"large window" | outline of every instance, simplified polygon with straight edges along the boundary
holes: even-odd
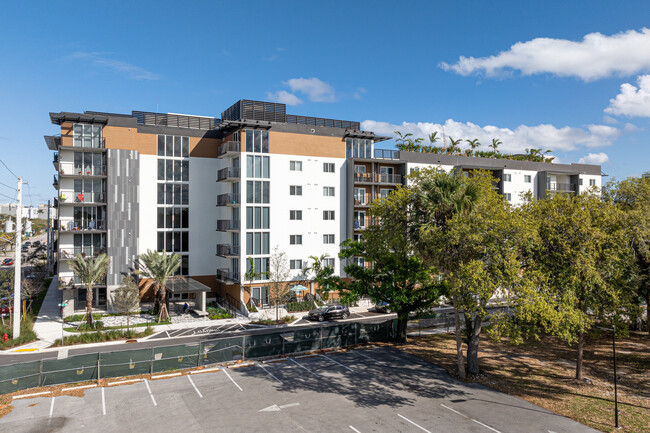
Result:
[[[83,202],[90,203],[96,202],[101,203],[105,202],[105,180],[101,179],[74,179],[74,201],[79,203]]]
[[[62,228],[69,230],[77,229],[98,230],[106,230],[106,211],[105,207],[91,206],[75,206],[73,210],[74,214],[74,218],[72,221],[68,221],[67,226]]]
[[[253,264],[255,268],[256,272],[264,276],[269,270],[269,258],[253,258]],[[247,257],[246,263],[247,263],[246,267],[248,272],[251,268],[250,261]],[[257,280],[268,279],[259,276],[253,280]]]
[[[323,163],[323,171],[327,173],[334,173],[335,171],[335,167],[334,163]]]
[[[250,255],[264,255],[270,253],[270,232],[246,232],[246,253]]]
[[[269,178],[270,176],[269,157],[267,156],[247,155],[247,176],[250,178]]]
[[[270,201],[270,183],[267,181],[247,181],[247,203],[261,203],[268,204]]]
[[[372,158],[372,140],[364,139],[350,138],[346,138],[346,158]]]
[[[302,211],[300,210],[290,210],[290,220],[302,220]]]
[[[73,129],[73,146],[83,148],[102,148],[102,128],[100,125],[78,124],[74,124]]]
[[[335,242],[335,235],[333,234],[324,234],[323,237],[323,243],[326,244],[334,244]]]
[[[269,153],[269,131],[251,130],[245,130],[246,144],[246,153]]]
[[[246,207],[246,229],[270,229],[270,207]]]
[[[354,216],[353,220],[354,224],[354,228],[357,229],[365,228],[365,212],[361,211],[354,211],[353,217]]]
[[[335,259],[333,258],[325,258],[323,261],[323,267],[327,267],[334,268],[335,266]]]
[[[354,194],[355,204],[362,205],[366,204],[366,192],[365,188],[354,188]]]
[[[189,205],[189,184],[180,184],[158,183],[157,200],[158,204],[175,205]]]
[[[85,257],[97,256],[100,254],[106,253],[106,233],[96,233],[94,234],[74,234],[73,239],[73,243],[74,249],[71,256],[76,257],[77,254],[81,254]]]
[[[290,195],[295,196],[302,196],[302,186],[296,185],[291,185],[290,188]]]
[[[189,137],[165,135],[158,135],[158,142],[157,152],[158,156],[172,158],[189,158]]]
[[[106,176],[106,169],[105,156],[103,153],[75,152],[74,155],[74,171],[70,174],[96,176]]]
[[[294,260],[290,260],[290,269],[293,270],[301,270],[302,268],[302,260],[300,259],[296,259]]]

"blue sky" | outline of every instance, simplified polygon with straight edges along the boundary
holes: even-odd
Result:
[[[49,121],[48,112],[93,110],[129,113],[137,110],[169,112],[216,116],[238,99],[277,100],[294,104],[287,107],[289,113],[362,121],[365,128],[387,135],[396,129],[422,135],[437,131],[462,139],[479,138],[485,147],[492,137],[501,139],[503,151],[522,152],[526,148],[550,148],[561,163],[584,161],[602,163],[604,173],[620,178],[650,170],[650,34],[650,7],[647,1],[604,2],[600,1],[489,2],[475,1],[381,2],[307,2],[303,1],[253,2],[152,2],[40,2],[7,3],[0,18],[2,61],[0,71],[0,158],[15,172],[30,182],[31,198],[27,189],[26,204],[42,202],[53,196],[51,155],[41,136],[58,132]],[[0,165],[0,182],[13,185],[15,179]],[[13,190],[0,185],[0,194],[13,196]]]

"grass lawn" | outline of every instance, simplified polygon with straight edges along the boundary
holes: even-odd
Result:
[[[471,380],[502,392],[519,397],[532,403],[604,432],[650,433],[650,340],[647,333],[631,333],[628,338],[617,340],[617,358],[619,413],[620,430],[614,430],[614,401],[613,368],[611,336],[604,335],[587,338],[584,353],[583,376],[591,380],[578,383],[575,379],[575,348],[555,338],[547,337],[540,341],[519,346],[513,346],[503,342],[492,342],[486,339],[481,341],[479,357],[482,374]],[[409,338],[409,343],[396,347],[446,369],[450,374],[455,375],[455,338],[453,334],[435,335]]]

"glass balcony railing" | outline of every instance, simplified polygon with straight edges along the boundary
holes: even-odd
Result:
[[[388,174],[366,173],[354,173],[354,182],[361,183],[373,183],[396,184],[401,184],[402,180],[402,176],[398,174]]]
[[[222,194],[217,197],[217,206],[238,206],[240,203],[240,194],[236,193],[229,193],[225,194]]]
[[[217,156],[222,156],[230,154],[236,154],[240,153],[241,146],[239,141],[229,141],[219,145],[218,149]]]
[[[240,229],[240,220],[217,220],[217,231],[239,231]]]
[[[553,192],[575,192],[576,190],[576,185],[571,183],[570,183],[547,182],[547,187],[546,189]]]
[[[61,220],[61,231],[72,231],[95,230],[106,230],[106,221],[97,219],[95,220]]]
[[[239,256],[240,254],[240,245],[218,244],[216,250],[216,255],[224,257],[233,256]]]
[[[106,247],[102,246],[78,246],[71,248],[63,248],[59,250],[58,254],[59,260],[75,260],[78,254],[81,254],[83,258],[90,257],[96,257],[100,255],[106,253]]]
[[[234,180],[239,180],[240,176],[240,167],[227,167],[217,171],[217,181]]]

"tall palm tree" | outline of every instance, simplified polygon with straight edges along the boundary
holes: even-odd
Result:
[[[428,136],[431,145],[432,145],[437,141],[440,139],[437,136],[438,132],[437,131],[432,133]]]
[[[479,147],[481,145],[478,139],[476,138],[472,140],[465,140],[470,148],[471,148],[472,154],[474,153],[475,149]]]
[[[493,138],[492,141],[492,142],[489,146],[493,149],[495,153],[498,153],[498,147],[503,143],[498,139]]]
[[[165,320],[169,317],[166,305],[166,284],[169,279],[173,278],[181,264],[181,255],[175,253],[167,254],[166,250],[161,253],[155,251],[147,250],[147,252],[140,255],[136,261],[137,273],[147,280],[144,285],[145,290],[153,286],[154,295],[159,303],[159,321]],[[180,275],[178,278],[183,279]]]
[[[86,287],[86,297],[87,323],[90,327],[93,321],[92,314],[93,289],[96,284],[105,277],[109,266],[109,257],[105,254],[101,254],[95,258],[90,256],[86,258],[79,253],[71,265],[74,273]]]

